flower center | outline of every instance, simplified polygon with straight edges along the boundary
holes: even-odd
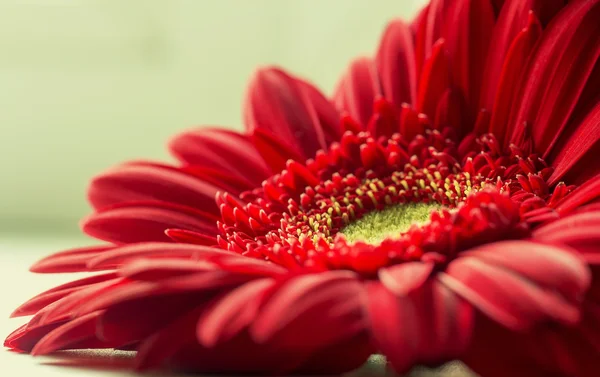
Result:
[[[380,244],[385,238],[395,239],[399,238],[401,234],[409,230],[410,226],[419,226],[425,223],[429,220],[431,212],[439,208],[438,204],[412,203],[391,206],[380,211],[371,212],[340,230],[339,233],[343,235],[349,243],[362,242],[375,245]]]
[[[493,135],[469,136],[459,146],[454,143],[451,131],[427,128],[409,142],[398,134],[376,137],[367,132],[345,133],[340,140],[304,163],[288,161],[286,170],[264,181],[262,187],[242,194],[239,199],[226,194],[217,195],[217,202],[221,210],[222,221],[218,223],[221,234],[217,239],[220,247],[250,257],[264,259],[292,270],[303,269],[321,270],[348,269],[368,277],[376,275],[379,268],[408,261],[425,260],[445,264],[462,251],[478,245],[499,240],[527,237],[532,227],[557,215],[552,207],[572,189],[561,183],[551,188],[546,182],[553,172],[539,156],[528,154],[513,146],[508,150],[502,150]]]

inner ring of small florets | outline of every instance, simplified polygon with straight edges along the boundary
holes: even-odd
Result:
[[[368,276],[385,266],[418,260],[443,264],[451,260],[461,251],[487,242],[526,237],[534,223],[555,215],[547,203],[554,203],[570,191],[563,183],[551,189],[546,182],[552,170],[538,156],[526,154],[512,145],[509,151],[502,151],[492,134],[466,139],[457,147],[449,130],[426,129],[410,141],[397,134],[387,137],[373,137],[369,132],[345,133],[340,140],[304,163],[289,160],[285,170],[263,182],[262,188],[241,194],[241,200],[226,194],[216,196],[222,216],[218,241],[220,247],[246,256],[267,260],[290,269],[312,268],[316,270],[349,269]],[[351,226],[390,209],[408,214],[407,222],[387,236],[372,244],[348,236]],[[414,221],[415,226],[404,226]]]
[[[429,217],[429,211],[437,207],[453,207],[464,199],[473,191],[478,191],[484,183],[479,179],[472,179],[469,173],[460,172],[455,174],[444,168],[442,174],[439,170],[419,169],[407,163],[403,171],[394,171],[388,176],[380,177],[373,171],[367,171],[362,179],[353,174],[342,177],[337,173],[333,174],[332,178],[306,191],[301,198],[299,209],[293,208],[294,216],[284,216],[277,234],[284,239],[295,238],[301,243],[308,239],[317,244],[321,238],[333,244],[335,236],[341,232],[349,241],[355,241],[354,237],[347,237],[351,232],[345,232],[354,228],[366,219],[374,219],[365,215],[377,213],[390,213],[389,208],[397,207],[393,214],[404,217],[399,222],[413,218],[423,221]],[[359,241],[379,240],[379,234],[370,234],[366,233],[363,237],[357,237]],[[401,227],[395,230],[398,236],[409,227]],[[393,229],[390,236],[395,237]],[[370,226],[377,232],[377,227]],[[353,234],[366,232],[352,232]]]

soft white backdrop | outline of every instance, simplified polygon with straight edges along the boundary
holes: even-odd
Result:
[[[241,129],[241,107],[245,85],[255,67],[267,64],[280,65],[317,83],[326,93],[330,93],[346,64],[355,56],[373,53],[385,24],[394,17],[411,18],[422,5],[423,0],[218,0],[0,0],[0,232],[13,232],[23,230],[77,232],[76,221],[88,211],[84,195],[87,180],[95,173],[124,159],[139,158],[167,159],[164,141],[175,132],[199,124],[215,124]]]

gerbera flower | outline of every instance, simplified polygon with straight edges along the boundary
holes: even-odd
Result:
[[[73,348],[124,348],[136,350],[140,369],[168,365],[204,371],[301,372],[339,373],[358,367],[373,353],[383,353],[399,373],[419,364],[434,365],[458,358],[483,376],[594,376],[600,368],[600,62],[600,1],[484,0],[433,0],[410,25],[398,20],[388,25],[375,58],[361,58],[352,63],[331,102],[307,82],[275,68],[260,69],[249,85],[244,134],[218,129],[191,130],[178,136],[169,144],[181,166],[144,162],[125,163],[98,176],[90,183],[89,198],[96,210],[83,224],[84,231],[107,244],[59,252],[33,265],[34,272],[109,271],[55,288],[29,300],[13,314],[35,316],[6,339],[6,346],[38,354]]]

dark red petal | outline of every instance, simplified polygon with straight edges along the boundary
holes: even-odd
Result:
[[[415,47],[417,66],[417,74],[421,77],[425,63],[433,54],[433,49],[434,45],[442,35],[443,20],[447,14],[447,10],[451,2],[447,0],[432,0],[424,10],[420,17],[416,20],[420,21],[416,27],[416,38]]]
[[[412,32],[407,24],[400,20],[397,20],[390,23],[387,27],[381,40],[378,52],[375,61],[379,75],[382,89],[386,99],[390,101],[398,108],[404,103],[415,104],[416,102],[417,79],[416,72],[416,58],[414,49]]]
[[[598,174],[577,188],[557,204],[555,208],[561,214],[567,214],[585,205],[597,202],[600,198],[600,174]]]
[[[159,331],[172,321],[176,320],[186,313],[204,302],[208,302],[214,296],[201,292],[189,292],[167,295],[142,295],[138,297],[134,297],[114,303],[104,310],[98,321],[97,334],[98,338],[118,345],[130,344],[144,339]]]
[[[205,212],[218,214],[218,209],[215,203],[215,195],[219,190],[216,186],[202,181],[178,169],[164,165],[131,163],[116,167],[98,176],[92,180],[88,192],[88,197],[93,206],[97,209],[131,201],[158,201],[174,203],[198,209]]]
[[[593,159],[582,160],[587,152],[594,149],[598,150],[600,146],[600,101],[590,112],[586,114],[583,120],[576,120],[569,127],[553,149],[556,152],[548,159],[555,169],[552,175],[548,181],[549,185],[553,185],[566,175],[570,173],[574,166],[581,165],[585,169],[600,169],[600,161]],[[576,169],[579,176],[583,175],[581,169]]]
[[[72,249],[55,253],[40,260],[35,263],[30,267],[30,271],[38,273],[78,272],[87,270],[87,263],[90,259],[116,247],[103,245],[101,246],[91,246]]]
[[[431,117],[434,117],[438,104],[450,86],[450,80],[444,40],[439,40],[434,44],[431,56],[426,62],[420,78],[418,91],[417,110],[422,113],[424,113]]]
[[[460,88],[466,101],[469,112],[469,119],[473,121],[479,109],[479,98],[483,77],[485,63],[495,21],[494,9],[489,0],[480,0],[476,1],[453,1],[444,15],[444,23],[442,34],[447,43],[449,63],[453,84]],[[428,113],[431,117],[434,113]]]
[[[526,79],[522,77],[525,66],[532,52],[542,33],[541,26],[538,20],[531,12],[527,26],[518,33],[507,51],[505,60],[500,72],[498,72],[493,85],[497,85],[497,91],[491,94],[494,101],[486,105],[488,109],[492,109],[492,118],[490,124],[489,132],[493,133],[501,145],[510,137],[510,132],[507,126],[511,108],[515,99],[515,93],[521,80]]]
[[[293,77],[278,68],[260,69],[249,84],[245,114],[246,126],[250,134],[257,129],[261,129],[275,135],[289,145],[294,147],[297,152],[307,157],[313,157],[319,149],[326,149],[328,141],[321,122],[331,120],[331,114],[335,112],[333,105],[329,104],[317,90],[307,90],[312,89],[306,81],[299,85],[300,80]],[[338,118],[335,125],[326,126],[332,128],[340,126]]]
[[[38,342],[31,352],[34,355],[41,355],[50,353],[58,350],[67,349],[71,346],[87,339],[95,338],[96,330],[97,320],[102,312],[93,312],[70,321],[51,331]]]
[[[338,109],[346,112],[365,127],[369,121],[373,113],[373,105],[377,97],[382,95],[382,91],[374,62],[368,58],[359,58],[352,62],[342,82],[340,83],[334,100]]]
[[[147,273],[145,278],[150,278],[149,274],[154,274],[154,279],[159,279],[162,275],[165,279],[148,281],[140,280],[130,280],[124,279],[122,284],[111,286],[97,293],[93,297],[80,304],[73,312],[74,316],[78,316],[99,310],[106,309],[142,298],[160,301],[159,297],[175,297],[183,295],[193,295],[195,298],[182,299],[182,302],[190,301],[197,304],[202,296],[210,298],[223,289],[229,289],[233,286],[237,286],[252,279],[248,277],[215,270],[203,270],[195,272],[189,270],[181,269],[180,273],[171,271],[172,275],[161,273],[155,270]],[[137,275],[142,275],[142,271],[137,271]]]
[[[600,32],[600,0],[579,0],[570,2],[554,19],[542,36],[525,72],[527,79],[522,82],[511,115],[510,125],[514,130],[511,140],[519,140],[522,132],[521,124],[529,123],[533,124],[532,134],[535,150],[544,156],[549,152],[549,148],[554,144],[568,122],[591,73],[600,55],[600,43],[597,37]]]
[[[441,130],[446,127],[450,127],[459,130],[459,134],[467,134],[466,121],[466,105],[460,91],[453,89],[448,89],[441,98],[438,103],[434,120],[435,129]]]
[[[103,209],[87,217],[82,223],[82,227],[85,233],[95,238],[114,243],[157,242],[167,242],[171,240],[164,232],[169,228],[177,228],[202,233],[213,234],[217,233],[216,221],[217,219],[214,215],[195,210],[191,208],[166,202],[131,202]]]
[[[199,317],[205,308],[204,304],[199,306],[166,325],[152,335],[143,340],[138,348],[136,359],[136,369],[142,370],[155,369],[165,364],[165,362],[178,353],[181,349],[187,345],[195,343],[195,334],[193,330]]]
[[[31,327],[27,324],[25,324],[14,331],[7,337],[4,343],[4,346],[20,351],[29,352],[33,349],[38,341],[53,330],[65,323],[64,321],[48,325],[35,327]]]
[[[484,316],[478,316],[473,332],[472,340],[468,349],[461,358],[472,370],[482,376],[497,377],[541,377],[558,376],[555,369],[548,369],[541,366],[530,356],[528,347],[521,334],[507,329],[501,326]]]
[[[257,185],[271,174],[261,157],[257,152],[248,137],[233,131],[211,128],[203,128],[187,131],[179,134],[169,142],[169,148],[174,155],[185,163],[203,167],[211,168],[229,173],[235,177],[241,177]]]
[[[550,318],[567,323],[575,323],[579,317],[578,305],[574,302],[575,296],[581,297],[589,283],[589,275],[585,262],[575,255],[556,246],[543,245],[525,241],[505,241],[479,247],[450,263],[445,273],[440,274],[440,280],[450,288],[484,313],[502,325],[515,330],[526,329]],[[544,265],[547,269],[537,271],[537,265]],[[570,292],[569,297],[565,297],[565,292]]]
[[[487,109],[491,109],[494,104],[499,82],[504,81],[501,75],[505,68],[503,68],[508,62],[509,49],[514,49],[515,40],[530,23],[530,12],[532,11],[536,18],[540,19],[544,25],[564,6],[564,0],[508,0],[505,5],[501,10],[490,41],[490,46],[494,46],[490,50],[487,59],[483,79],[480,106]],[[526,61],[521,61],[522,65]]]
[[[436,280],[432,279],[424,285],[407,295],[399,296],[392,293],[379,283],[368,284],[368,311],[370,319],[371,332],[378,347],[397,371],[401,373],[418,364],[435,365],[451,360],[461,354],[468,344],[472,332],[473,311],[470,305]]]
[[[325,373],[332,375],[344,374],[360,367],[365,364],[370,355],[375,353],[369,334],[365,332],[330,346],[324,349],[320,349],[312,354],[311,356],[302,362],[298,369],[302,374],[311,375],[322,375]]]

